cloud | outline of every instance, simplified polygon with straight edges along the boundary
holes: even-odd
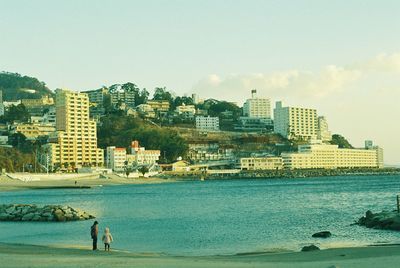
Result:
[[[262,95],[272,97],[282,97],[288,95],[300,97],[311,97],[320,98],[342,89],[344,85],[361,78],[361,73],[357,70],[350,70],[332,65],[324,68],[318,73],[308,72],[293,70],[282,72],[278,72],[267,74],[258,73],[254,74],[233,74],[226,77],[222,78],[215,74],[209,76],[199,81],[194,87],[194,91],[204,96],[226,99],[230,97],[234,100],[242,99],[244,96],[248,96],[251,89],[257,89]]]
[[[305,98],[316,99],[327,98],[335,94],[341,93],[349,89],[356,82],[364,77],[373,75],[375,73],[400,73],[400,53],[392,54],[380,54],[368,60],[343,66],[329,65],[322,68],[316,72],[297,70],[291,70],[279,72],[267,73],[237,74],[233,74],[222,77],[215,74],[210,75],[202,79],[193,86],[193,91],[205,97],[211,97],[237,101],[241,102],[250,95],[250,89],[257,89],[260,95],[277,99],[289,97],[294,98]]]

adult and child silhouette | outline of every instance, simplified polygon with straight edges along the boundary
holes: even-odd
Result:
[[[110,251],[110,245],[112,241],[113,243],[113,238],[108,227],[106,227],[104,231],[104,233],[102,237],[102,240],[104,244],[105,251]],[[95,221],[91,227],[91,235],[93,242],[93,250],[97,250],[98,234],[98,221]]]

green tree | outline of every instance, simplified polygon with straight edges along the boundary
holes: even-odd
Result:
[[[345,137],[344,137],[339,134],[333,134],[332,137],[331,144],[338,145],[339,148],[350,148],[350,149],[354,148]]]
[[[30,120],[30,115],[23,104],[18,104],[20,105],[11,105],[6,111],[4,115],[0,117],[0,122],[6,123],[21,122],[28,122],[29,118]]]

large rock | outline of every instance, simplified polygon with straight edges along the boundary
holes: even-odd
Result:
[[[315,233],[311,236],[313,237],[316,238],[328,238],[332,235],[330,231],[323,231]]]
[[[26,215],[22,216],[21,220],[24,221],[31,221],[32,219],[36,214],[32,213],[27,213],[29,214],[24,214]]]
[[[368,228],[381,229],[386,229],[400,231],[400,214],[395,211],[383,211],[379,213],[372,213],[371,211],[367,211],[364,217],[361,217],[356,223],[359,225],[364,226]]]
[[[303,252],[313,251],[320,250],[320,248],[314,245],[309,245],[311,246],[305,246],[300,250]]]

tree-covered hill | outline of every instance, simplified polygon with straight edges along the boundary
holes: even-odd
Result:
[[[39,98],[45,95],[53,95],[53,93],[50,89],[46,87],[45,83],[40,81],[36,78],[27,76],[23,76],[17,73],[4,72],[0,72],[0,88],[3,92],[3,100],[8,101],[12,100],[25,99],[34,99]]]

